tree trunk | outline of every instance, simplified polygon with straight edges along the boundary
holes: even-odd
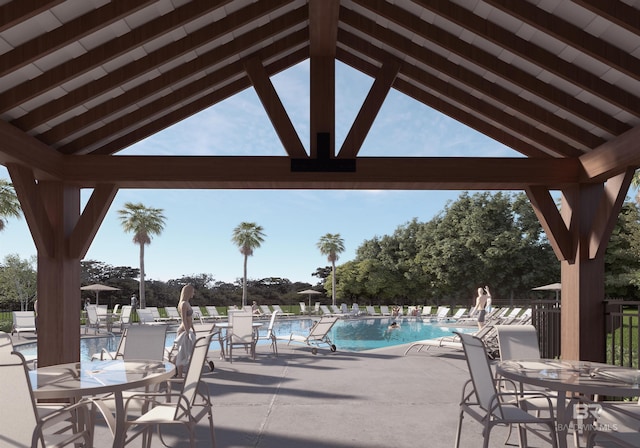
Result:
[[[248,257],[246,254],[244,257],[244,265],[243,284],[242,305],[242,307],[246,306],[247,296],[247,267]]]
[[[335,262],[336,261],[332,260],[332,302],[335,307],[336,303],[336,283],[335,266]]]
[[[142,309],[146,308],[145,293],[145,280],[144,257],[144,245],[143,242],[140,246],[140,273],[139,296],[139,307]]]

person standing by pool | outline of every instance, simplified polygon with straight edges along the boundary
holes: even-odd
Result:
[[[478,312],[477,318],[479,330],[483,328],[485,324],[485,320],[487,303],[491,298],[491,296],[488,285],[483,288],[479,287],[477,291],[476,303],[470,314],[470,315],[474,315],[474,313]]]
[[[178,377],[182,377],[184,367],[188,365],[192,348],[195,341],[195,331],[193,327],[193,310],[190,301],[194,294],[194,288],[191,284],[187,284],[182,288],[177,308],[178,312],[181,317],[181,323],[177,330],[176,335],[175,343],[177,347],[177,353],[175,361],[177,374]]]

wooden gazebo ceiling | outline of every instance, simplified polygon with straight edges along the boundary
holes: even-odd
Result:
[[[534,184],[556,189],[568,183],[602,181],[640,164],[640,152],[635,149],[640,136],[640,2],[609,0],[454,0],[156,0],[50,0],[0,0],[0,164],[19,163],[33,168],[36,179],[57,179],[87,187],[109,182],[120,187],[176,188],[522,188]],[[121,150],[251,86],[257,91],[283,145],[282,157],[198,157],[116,156]],[[465,158],[396,158],[392,147],[386,158],[358,158],[359,149],[389,88],[395,89],[514,149],[525,157],[509,159]],[[344,146],[333,148],[334,99],[324,94],[333,92],[333,66],[335,59],[376,79]],[[311,142],[301,143],[268,77],[311,58]]]

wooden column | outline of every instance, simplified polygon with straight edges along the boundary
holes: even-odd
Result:
[[[80,326],[81,306],[80,275],[81,269],[80,262],[86,253],[117,192],[116,184],[101,184],[95,187],[82,215],[80,205],[80,188],[76,185],[56,180],[36,180],[32,169],[18,164],[7,164],[8,169],[25,217],[38,252],[37,260],[38,328],[38,364],[43,366],[80,361]]]

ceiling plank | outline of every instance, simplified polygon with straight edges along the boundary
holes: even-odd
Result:
[[[632,6],[628,5],[621,1],[612,2],[611,0],[571,0],[575,3],[578,4],[600,16],[635,34],[640,35],[640,11]]]
[[[204,27],[194,31],[187,36],[154,51],[128,64],[114,70],[86,85],[82,85],[62,96],[38,107],[13,121],[12,124],[26,131],[30,130],[43,123],[79,106],[87,103],[91,100],[109,91],[116,89],[137,77],[142,76],[181,56],[225,35],[233,32],[257,19],[262,18],[290,0],[274,0],[267,2],[258,2],[236,11],[217,21],[215,27]],[[283,27],[295,25],[299,13],[292,12],[289,16],[292,23],[284,24]],[[301,9],[306,19],[308,14],[305,8]],[[280,22],[280,18],[273,21]]]
[[[298,45],[302,40],[306,40],[308,35],[304,30],[300,30],[287,37],[282,35],[282,26],[290,27],[304,22],[307,18],[306,8],[300,8],[291,13],[272,20],[263,26],[254,29],[220,46],[203,53],[199,57],[164,72],[160,75],[127,91],[126,93],[110,99],[86,111],[59,124],[41,135],[40,139],[47,143],[51,143],[63,140],[69,136],[77,133],[99,121],[109,121],[109,116],[119,116],[121,111],[140,103],[144,103],[146,99],[160,91],[171,90],[172,85],[193,78],[199,73],[204,73],[213,66],[220,66],[219,72],[228,71],[229,67],[225,66],[225,61],[232,61],[256,46],[256,42],[268,41],[279,35],[280,39],[275,43],[262,50],[261,54],[266,58],[271,57],[281,51],[285,45]],[[201,81],[195,81],[206,90],[212,88]],[[235,61],[228,63],[238,67],[243,67]]]
[[[141,106],[129,113],[121,116],[100,127],[77,138],[58,148],[59,153],[68,154],[86,152],[88,148],[100,145],[102,141],[107,141],[114,136],[143,122],[158,116],[167,111],[175,109],[176,104],[188,103],[192,98],[196,98],[206,92],[225,84],[235,77],[244,76],[245,69],[242,60],[234,63],[224,65],[221,69],[182,87],[160,98]],[[286,54],[301,45],[305,41],[307,34],[305,29],[285,37],[252,56],[261,60],[270,58],[280,54]]]
[[[95,149],[91,149],[90,153],[99,155],[114,154],[123,149],[170,126],[187,118],[230,97],[251,86],[251,82],[248,77],[244,76],[190,103],[156,118],[148,123],[136,128],[135,132],[127,133],[112,140]],[[266,71],[271,76],[296,64],[308,58],[308,48],[304,47],[266,66]]]
[[[391,88],[400,68],[400,63],[394,58],[384,62],[371,87],[348,133],[338,154],[338,157],[347,159],[356,157],[382,105]]]
[[[371,11],[383,16],[409,31],[434,43],[462,58],[493,74],[506,82],[516,85],[524,90],[613,135],[618,135],[628,130],[629,126],[597,108],[581,101],[556,86],[542,81],[531,74],[497,58],[484,50],[469,44],[444,30],[433,25],[427,26],[417,17],[400,8],[384,2],[359,0],[352,0]],[[342,8],[340,12],[341,21],[346,21],[346,17],[350,15],[352,23],[362,20],[362,16]]]
[[[87,13],[18,46],[2,55],[3,63],[0,67],[0,77],[12,71],[16,70],[65,46],[77,41],[86,36],[121,19],[126,16],[139,10],[156,0],[129,0],[125,2],[108,3],[94,10]]]
[[[579,157],[583,170],[583,174],[581,177],[581,182],[604,182],[613,177],[626,171],[628,167],[635,168],[640,167],[640,125],[639,125],[618,137],[607,142],[590,152]]]
[[[443,189],[521,190],[530,185],[546,185],[550,188],[559,188],[563,185],[575,183],[579,173],[579,166],[576,159],[479,158],[363,157],[357,158],[357,171],[348,173],[332,172],[291,172],[290,157],[263,156],[98,156],[88,155],[83,157],[67,156],[64,163],[66,181],[88,188],[97,183],[114,183],[120,188],[189,188],[242,189],[264,188],[281,189],[404,189],[408,190]]]
[[[489,4],[513,16],[539,30],[590,56],[632,78],[640,81],[640,63],[639,59],[602,39],[598,38],[582,29],[527,2],[508,0],[484,0]],[[609,7],[614,2],[607,2]],[[638,14],[637,9],[634,14]]]
[[[244,61],[244,66],[259,98],[272,123],[274,128],[282,143],[287,153],[290,157],[301,158],[307,158],[308,156],[296,130],[293,125],[274,87],[264,69],[261,62],[254,57],[248,58]]]
[[[318,138],[319,134],[327,135],[329,144],[327,156],[332,159],[335,155],[335,60],[340,0],[309,0],[309,38],[310,72],[310,155],[312,159],[318,158]]]
[[[140,46],[185,24],[229,2],[231,0],[194,0],[131,31],[94,48],[86,53],[55,67],[32,79],[26,81],[0,94],[0,113],[5,112],[49,90],[58,86]]]
[[[413,0],[414,2],[444,18],[500,47],[554,75],[597,97],[601,100],[612,104],[635,116],[640,116],[640,98],[610,83],[603,80],[599,77],[559,57],[554,53],[521,38],[517,35],[487,20],[479,20],[479,17],[468,10],[449,1],[437,0]],[[534,26],[543,33],[547,32],[542,26]],[[532,14],[538,8],[532,7]],[[594,38],[599,41],[603,40]]]
[[[15,0],[1,6],[0,7],[0,32],[1,32],[17,24],[52,8],[59,4],[63,3],[66,0],[52,0],[48,1],[44,0]]]

